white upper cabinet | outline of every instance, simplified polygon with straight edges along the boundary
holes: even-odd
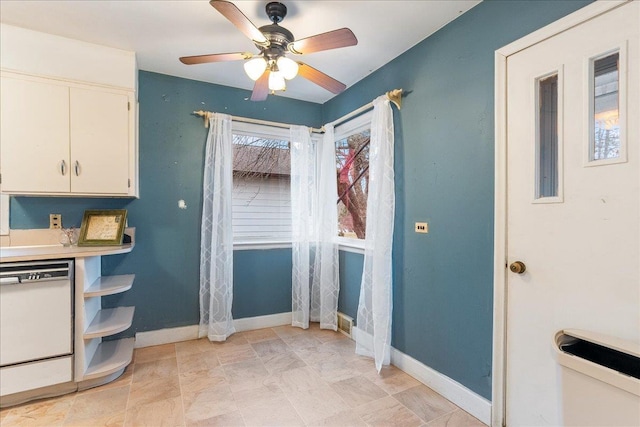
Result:
[[[71,88],[70,94],[71,192],[76,193],[113,194],[128,194],[131,180],[129,176],[129,160],[130,132],[135,119],[130,111],[131,97],[128,93],[109,92],[92,89]]]
[[[2,193],[17,195],[92,196],[138,197],[138,157],[135,53],[87,43],[1,24],[0,31],[2,35],[0,58],[2,66],[0,88],[1,103],[0,110],[0,181]]]
[[[32,192],[37,190],[45,192],[69,192],[69,90],[66,86],[8,78],[3,75],[0,82],[1,105],[0,110],[0,169],[2,181],[3,192]]]
[[[133,92],[21,75],[3,71],[1,79],[0,166],[3,193],[11,194],[37,195],[135,196],[135,116]]]

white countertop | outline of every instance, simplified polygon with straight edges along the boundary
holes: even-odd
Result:
[[[73,246],[65,247],[60,244],[55,245],[13,246],[0,248],[0,262],[8,262],[25,261],[49,259],[75,258],[119,254],[131,252],[135,244],[128,244],[117,246],[83,247]]]
[[[58,242],[60,235],[60,230],[39,229],[25,230],[10,230],[10,236],[4,236],[0,241],[0,262],[14,262],[49,259],[76,258],[109,255],[119,254],[131,252],[135,245],[135,228],[127,228],[126,232],[132,239],[132,243],[115,246],[64,246]]]

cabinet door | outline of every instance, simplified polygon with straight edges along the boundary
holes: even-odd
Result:
[[[1,82],[0,170],[2,174],[2,190],[8,192],[19,192],[27,194],[38,192],[68,192],[70,187],[69,141],[69,88],[65,86],[6,77],[2,77]]]
[[[129,98],[127,94],[91,89],[84,89],[72,87],[70,91],[70,118],[71,164],[71,193],[109,194],[128,195],[129,179],[129,165],[130,125]]]

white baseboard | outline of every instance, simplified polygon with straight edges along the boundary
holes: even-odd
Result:
[[[167,328],[159,330],[135,333],[135,348],[139,348],[159,345],[172,343],[190,340],[198,338],[198,325],[183,326],[185,327]]]
[[[467,388],[461,384],[392,347],[391,350],[391,363],[403,371],[415,378],[481,421],[487,425],[491,425],[491,402]]]
[[[237,332],[281,326],[286,325],[291,325],[292,319],[292,313],[290,312],[283,313],[239,319],[234,320],[234,325]]]
[[[197,339],[199,327],[198,325],[190,325],[182,327],[169,328],[158,330],[136,333],[135,340],[135,347],[139,348],[178,342]],[[234,320],[234,325],[237,332],[266,328],[291,324],[292,315],[291,312],[268,315]]]
[[[396,349],[391,346],[391,355],[390,353],[391,364],[413,377],[438,393],[456,405],[486,424],[491,426],[491,410],[492,406],[491,402],[452,379]],[[354,326],[352,334],[355,341],[359,334],[366,334]]]

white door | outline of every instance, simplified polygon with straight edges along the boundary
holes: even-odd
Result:
[[[527,269],[521,274],[509,273],[507,281],[506,396],[506,422],[508,426],[563,425],[561,369],[553,356],[553,339],[557,331],[570,328],[587,330],[639,343],[640,338],[640,202],[639,85],[640,81],[638,24],[640,16],[640,3],[636,1],[619,7],[515,54],[507,58],[507,264],[521,261]]]

